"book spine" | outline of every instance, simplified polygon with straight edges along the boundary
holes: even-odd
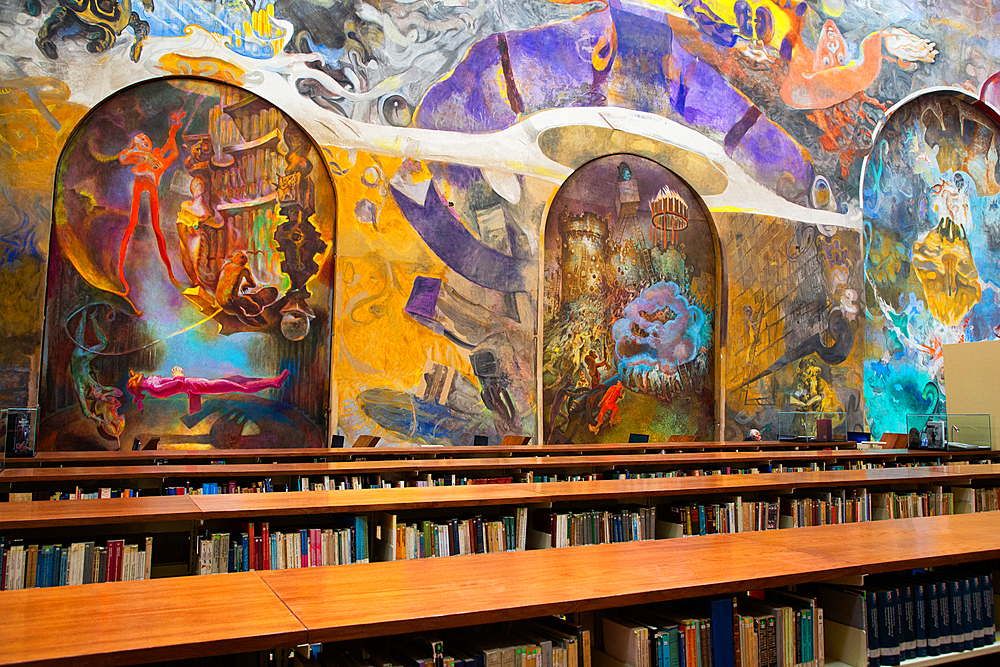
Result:
[[[917,657],[916,650],[916,631],[915,606],[913,594],[913,586],[909,585],[904,585],[899,588],[900,596],[901,614],[900,618],[901,622],[901,629],[902,647],[903,653],[902,658],[908,660]]]
[[[989,645],[994,644],[996,633],[994,610],[994,587],[992,573],[988,573],[982,576],[983,582],[984,622],[984,628],[986,636],[986,643]]]
[[[951,599],[951,605],[952,651],[971,650],[971,635],[967,646],[966,642],[965,620],[962,589],[959,581],[952,581],[947,584],[947,589]]]
[[[865,592],[865,600],[867,620],[867,642],[868,664],[871,667],[882,665],[879,632],[879,616],[878,607],[875,595],[875,591],[870,590]],[[796,662],[801,662],[797,658]]]
[[[967,581],[971,590],[971,610],[973,637],[973,642],[975,647],[980,647],[986,644],[983,619],[983,606],[981,576],[972,576]]]
[[[916,581],[911,587],[913,594],[914,620],[915,649],[917,657],[926,657],[928,654],[928,616],[924,585]]]

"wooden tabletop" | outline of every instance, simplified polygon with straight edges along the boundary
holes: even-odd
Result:
[[[119,665],[156,660],[226,654],[305,643],[307,634],[304,627],[255,572],[210,576],[107,583],[0,592],[0,618],[4,619],[3,639],[0,643],[0,665],[53,664],[90,665]]]
[[[621,499],[682,497],[694,495],[789,491],[793,489],[844,487],[904,487],[916,484],[961,485],[974,480],[1000,478],[1000,464],[980,464],[793,473],[769,473],[738,475],[713,475],[670,478],[426,487],[352,490],[175,496],[149,496],[113,499],[0,503],[0,530],[75,525],[96,525],[151,521],[182,521],[233,518],[252,520],[273,516],[288,516],[377,511],[393,511],[438,508],[471,508],[495,505],[534,505],[558,502],[608,501]]]
[[[0,646],[0,664],[43,664],[106,665],[210,655],[451,627],[763,588],[855,575],[1000,557],[1000,512],[949,516],[521,552],[116,583],[0,592],[0,614],[7,628]]]
[[[106,525],[150,521],[188,521],[200,519],[203,511],[192,501],[193,496],[147,496],[143,497],[110,498],[66,501],[0,502],[0,529],[16,529],[84,525]]]
[[[497,554],[472,556],[264,572],[260,575],[309,631],[309,642],[331,641],[459,626],[764,588],[864,573],[876,573],[924,565],[985,559],[1000,556],[1000,512],[710,536]]]
[[[38,452],[33,458],[9,459],[8,464],[17,467],[87,462],[131,464],[140,464],[158,460],[221,460],[252,459],[272,461],[306,458],[329,458],[334,459],[377,458],[454,457],[481,456],[486,454],[535,455],[578,454],[598,452],[613,453],[650,453],[665,450],[679,451],[778,450],[806,450],[830,448],[858,449],[853,441],[812,442],[758,441],[707,442],[598,443],[531,445],[443,446],[437,447],[403,446],[388,446],[368,448],[215,449],[183,450],[166,449],[134,451],[130,450],[108,451],[54,451]]]
[[[903,450],[812,450],[808,451],[693,452],[688,453],[537,456],[491,458],[358,461],[344,461],[320,463],[277,463],[202,465],[169,465],[102,466],[47,468],[17,468],[0,471],[0,482],[23,483],[55,481],[85,482],[128,479],[222,479],[291,476],[376,474],[462,473],[467,472],[508,474],[512,471],[551,471],[569,470],[594,473],[612,469],[633,470],[689,466],[736,467],[776,464],[792,465],[811,462],[923,460],[932,459],[994,459],[993,452],[938,452]]]

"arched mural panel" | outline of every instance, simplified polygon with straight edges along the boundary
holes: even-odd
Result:
[[[970,98],[957,93],[939,92],[921,96],[894,111],[877,136],[865,169],[862,190],[864,208],[866,300],[868,311],[865,364],[865,399],[874,432],[905,432],[906,414],[944,411],[946,396],[942,346],[953,343],[996,339],[1000,333],[1000,189],[997,177],[997,126],[994,116],[973,105]]]
[[[158,438],[161,446],[237,448],[323,446],[327,443],[335,210],[335,195],[320,153],[297,124],[264,99],[235,87],[201,79],[163,79],[126,89],[101,103],[83,120],[65,148],[57,168],[48,277],[39,449],[112,449]]]
[[[700,200],[685,182],[653,160],[619,153],[594,160],[577,169],[560,188],[550,207],[545,230],[543,381],[543,431],[547,442],[625,442],[631,432],[649,434],[652,440],[666,440],[671,434],[688,434],[711,440],[715,418],[715,327],[717,291],[716,240]]]

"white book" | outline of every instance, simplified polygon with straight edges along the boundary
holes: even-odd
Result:
[[[74,543],[71,547],[71,554],[74,558],[74,564],[72,568],[72,585],[83,585],[83,572],[86,550],[86,543]]]
[[[199,573],[202,575],[206,575],[211,574],[211,562],[212,540],[208,539],[202,539],[200,542],[201,551],[200,556],[200,566]]]
[[[19,545],[13,548],[14,552],[14,557],[13,578],[11,590],[19,590],[24,588],[26,568],[26,553],[23,545]]]

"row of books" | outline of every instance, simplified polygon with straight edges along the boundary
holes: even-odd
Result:
[[[704,503],[674,504],[663,506],[659,515],[664,518],[656,525],[656,538],[667,538],[778,529],[778,502],[759,501],[745,502],[738,496],[724,498],[720,498],[718,502],[708,504]]]
[[[656,524],[656,508],[643,506],[629,509],[595,510],[572,512],[539,511],[534,513],[533,526],[528,535],[528,546],[532,548],[558,548],[574,546],[628,542],[654,539]]]
[[[321,664],[340,667],[593,667],[591,629],[575,621],[556,617],[543,618],[506,624],[444,631],[439,634],[407,634],[374,641],[322,645],[319,657]]]
[[[599,656],[605,667],[794,667],[820,667],[825,664],[823,613],[815,598],[778,590],[756,592],[757,597],[741,596],[687,601],[683,603],[628,608],[607,614],[602,618],[603,654]]]
[[[49,495],[49,500],[74,500],[131,497],[137,497],[141,494],[135,489],[115,489],[108,487],[104,487],[92,492],[84,492],[82,488],[78,486],[71,492],[55,492]],[[9,495],[9,502],[28,502],[33,501],[33,492],[11,492]]]
[[[873,495],[862,489],[851,489],[850,494],[845,490],[810,492],[812,496],[794,496],[780,497],[779,528],[788,528],[863,522],[872,520]],[[873,494],[876,498],[883,494]]]
[[[841,489],[826,491],[816,490],[749,501],[739,496],[717,496],[707,501],[662,505],[660,512],[661,520],[657,526],[657,537],[662,538],[826,525],[986,511],[998,506],[999,490],[956,487],[946,491],[943,487],[933,487],[928,490],[904,493],[890,492],[869,493],[865,488]]]
[[[377,526],[373,550],[379,560],[386,561],[525,550],[527,542],[527,508],[516,508],[514,514],[491,519],[476,516],[464,519],[453,518],[441,523],[427,520],[411,524],[398,522],[396,513],[378,512],[375,518]]]
[[[200,486],[187,483],[183,486],[174,486],[164,487],[165,495],[171,496],[176,495],[208,495],[254,493],[269,493],[275,490],[269,477],[265,479],[253,482],[246,486],[240,485],[247,483],[234,480],[226,482],[203,482]]]
[[[902,660],[965,651],[994,644],[996,635],[993,574],[983,566],[970,565],[942,568],[932,571],[866,577],[862,586],[819,585],[814,589],[826,610],[830,631],[845,639],[838,649],[849,653],[852,647],[858,647],[860,656],[843,656],[839,658],[856,665],[899,665]]]
[[[143,550],[136,544],[126,544],[123,539],[109,540],[105,546],[96,546],[94,541],[72,543],[69,547],[58,545],[25,545],[18,540],[6,546],[6,538],[0,539],[0,551],[2,555],[0,590],[11,590],[134,580],[149,579],[152,560],[152,537],[146,537]]]
[[[364,517],[356,517],[360,524],[350,527],[321,529],[317,528],[286,532],[270,532],[268,522],[263,522],[256,529],[241,533],[233,540],[230,533],[214,533],[199,539],[199,574],[203,575],[254,570],[277,570],[367,562],[367,552],[356,536],[365,534]]]
[[[904,493],[896,492],[890,492],[874,494],[874,518],[877,520],[931,516],[951,515],[956,513],[955,500],[956,493],[963,498],[965,490],[972,493],[973,489],[946,491],[940,487],[930,491],[916,491]]]

